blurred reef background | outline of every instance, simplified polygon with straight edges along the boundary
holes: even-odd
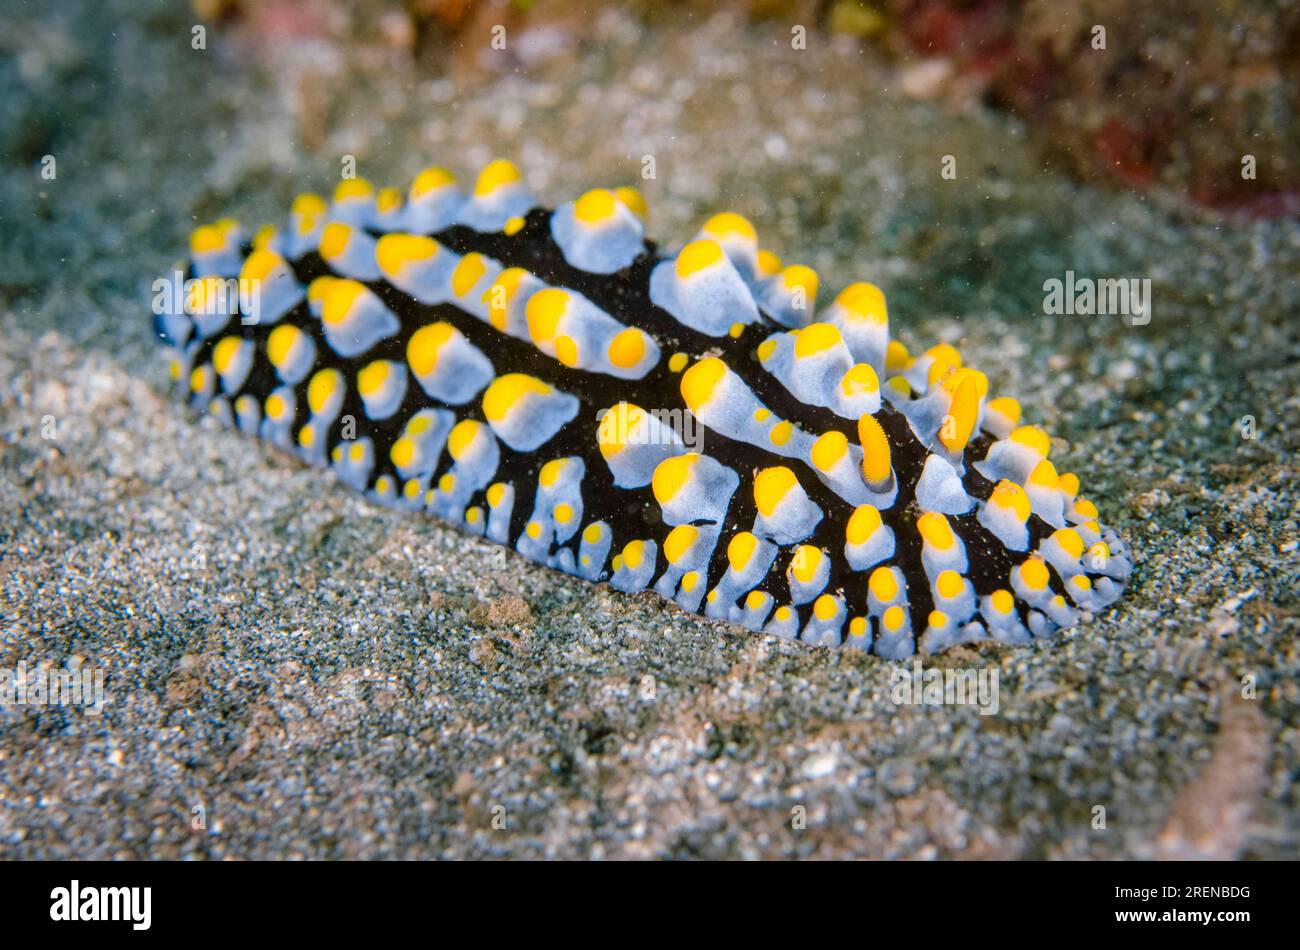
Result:
[[[754,25],[801,24],[821,41],[855,46],[903,66],[898,87],[911,96],[937,99],[960,111],[980,103],[1022,117],[1046,156],[1083,178],[1172,191],[1204,206],[1258,217],[1300,213],[1300,131],[1294,121],[1300,102],[1300,3],[1259,0],[1188,4],[1185,0],[1071,0],[642,0],[611,3],[651,30],[676,30],[722,10]],[[332,2],[328,0],[193,0],[196,13],[248,38],[258,37],[263,57],[277,61],[282,41],[292,38],[354,43],[359,26],[367,39],[406,51],[429,73],[453,77],[461,87],[553,59],[580,56],[601,42],[596,6],[583,0],[407,0],[402,4]],[[523,39],[510,56],[499,56],[479,40],[499,24]],[[1263,148],[1267,186],[1242,182],[1241,159]]]
[[[15,0],[0,48],[0,664],[107,670],[106,711],[0,706],[0,858],[21,857],[1294,857],[1300,840],[1300,697],[1297,454],[1300,443],[1299,5],[1289,2],[919,0],[691,2],[212,0]],[[331,191],[348,156],[371,181],[402,187],[431,162],[468,176],[496,155],[513,158],[548,205],[598,185],[638,184],[650,202],[649,235],[672,246],[714,211],[737,210],[755,222],[765,246],[818,270],[824,295],[857,278],[881,284],[904,343],[952,342],[1059,440],[1057,456],[1134,546],[1139,564],[1128,596],[1060,641],[1021,650],[959,649],[943,662],[1000,670],[1000,709],[897,707],[889,699],[891,663],[769,640],[550,572],[434,522],[374,508],[325,477],[185,413],[169,399],[150,327],[150,283],[182,257],[191,228],[229,213],[252,225],[281,219],[298,191]],[[1152,279],[1152,321],[1043,315],[1043,282],[1066,274]]]

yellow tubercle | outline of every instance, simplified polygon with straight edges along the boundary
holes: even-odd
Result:
[[[645,198],[637,189],[627,186],[622,186],[615,189],[614,193],[618,200],[641,219],[647,217],[648,210]]]
[[[990,498],[990,503],[1012,512],[1017,519],[1022,522],[1027,521],[1031,512],[1031,504],[1028,497],[1021,486],[1008,480],[1001,480],[996,486]]]
[[[1010,434],[1009,439],[1014,442],[1031,448],[1044,458],[1048,457],[1050,453],[1050,439],[1046,432],[1040,426],[1023,425],[1014,429]]]
[[[287,363],[290,353],[303,337],[302,331],[292,324],[283,324],[276,327],[269,336],[267,342],[267,355],[271,363],[278,368],[282,367]]]
[[[342,375],[338,369],[326,368],[315,373],[309,382],[307,394],[308,404],[313,414],[318,414],[322,412],[332,397],[344,383]]]
[[[482,423],[472,419],[466,419],[458,422],[452,429],[448,437],[448,451],[452,458],[457,461],[465,457],[468,451],[478,438],[482,430]]]
[[[955,371],[955,367],[951,364],[945,361],[936,359],[931,364],[927,372],[927,386],[933,386],[937,383],[943,383]]]
[[[455,184],[456,180],[454,175],[443,167],[431,166],[420,172],[413,181],[410,190],[410,195],[412,202],[418,200],[430,192],[440,188],[448,187]]]
[[[686,279],[697,273],[722,261],[724,256],[722,249],[716,241],[704,239],[689,243],[681,251],[676,259],[675,270],[678,277],[682,279]]]
[[[753,496],[759,512],[766,517],[770,517],[787,494],[799,484],[794,472],[784,466],[776,466],[760,470],[753,478]]]
[[[950,601],[960,595],[964,588],[961,575],[953,570],[946,570],[941,572],[936,580],[936,589],[940,597]]]
[[[264,281],[276,270],[287,266],[281,256],[268,248],[254,250],[246,259],[240,271],[240,279],[246,281]]]
[[[241,348],[242,341],[239,337],[227,336],[220,340],[213,349],[213,364],[218,373],[223,374],[227,372]]]
[[[910,399],[912,395],[912,389],[907,379],[901,375],[897,375],[889,378],[886,384],[900,397]]]
[[[1021,566],[1021,577],[1025,584],[1032,590],[1043,590],[1048,586],[1050,577],[1046,564],[1042,559],[1036,556],[1032,556],[1024,561]]]
[[[509,308],[523,278],[528,275],[528,271],[518,267],[512,267],[504,270],[498,275],[492,285],[484,292],[483,299],[488,305],[489,313],[489,321],[496,330],[505,332],[508,324]]]
[[[342,222],[335,221],[327,225],[322,233],[319,245],[319,254],[327,260],[335,260],[344,253],[351,238],[352,230],[351,226]]]
[[[936,362],[944,362],[955,369],[963,367],[963,360],[959,351],[949,343],[939,343],[927,350],[925,355],[929,356]]]
[[[580,365],[580,352],[577,342],[571,337],[567,335],[561,335],[555,341],[556,359],[564,365],[574,369]]]
[[[544,488],[550,488],[558,484],[564,473],[569,467],[571,463],[566,457],[552,460],[544,464],[539,472],[539,485]]]
[[[663,542],[664,553],[669,562],[675,564],[680,563],[690,551],[698,537],[698,529],[689,525],[681,525],[673,528]]]
[[[917,528],[926,543],[940,550],[947,550],[953,547],[956,541],[948,521],[943,514],[936,512],[926,512],[917,518]]]
[[[407,361],[416,377],[428,377],[436,368],[439,354],[442,348],[452,337],[455,331],[451,324],[442,321],[422,327],[414,332],[408,342],[406,351]]]
[[[628,437],[644,416],[644,411],[638,406],[624,402],[620,402],[606,411],[600,420],[597,430],[597,441],[599,450],[605,459],[610,459],[626,448]]]
[[[878,324],[885,324],[888,320],[886,299],[880,288],[873,284],[865,282],[856,282],[845,287],[837,296],[835,302],[857,320]]]
[[[403,269],[408,263],[432,259],[439,252],[440,246],[436,240],[428,236],[402,233],[384,234],[378,241],[376,248],[376,260],[382,272],[391,278],[400,276]]]
[[[680,384],[680,392],[690,410],[697,415],[708,402],[728,371],[725,363],[718,357],[708,357],[697,362],[683,374]]]
[[[190,242],[190,249],[192,254],[207,253],[223,250],[226,246],[226,234],[220,229],[212,225],[201,225],[191,233]]]
[[[616,197],[610,190],[598,188],[589,191],[582,195],[574,204],[574,215],[577,220],[585,224],[592,225],[601,224],[613,218],[616,212]]]
[[[530,395],[541,396],[550,395],[553,391],[550,386],[529,375],[517,373],[512,373],[498,377],[489,385],[482,398],[482,405],[486,418],[493,422],[503,421],[518,402]]]
[[[882,528],[882,519],[878,509],[874,505],[864,504],[856,507],[846,526],[846,539],[850,544],[857,545],[863,544]]]
[[[623,560],[629,569],[634,570],[638,569],[644,561],[645,553],[645,546],[643,541],[635,540],[625,546],[622,553]]]
[[[886,348],[885,367],[887,373],[892,373],[904,371],[911,365],[912,359],[906,346],[896,340],[890,340]]]
[[[1019,401],[1011,397],[999,397],[990,401],[987,405],[987,410],[1005,417],[1013,427],[1018,426],[1021,419],[1022,411]]]
[[[757,273],[760,278],[771,277],[782,270],[782,262],[780,257],[772,251],[765,249],[760,249],[757,253],[756,261]]]
[[[782,276],[785,287],[792,292],[797,289],[803,292],[805,307],[810,310],[813,308],[819,287],[819,277],[815,270],[804,265],[792,265],[785,268],[782,272]]]
[[[500,188],[515,184],[522,180],[522,176],[519,170],[512,162],[502,159],[497,159],[488,164],[480,173],[476,181],[474,191],[475,197],[486,197]]]
[[[825,433],[814,442],[811,451],[811,459],[814,465],[822,472],[830,472],[845,456],[848,452],[848,438],[842,433],[834,429]]]
[[[291,213],[296,216],[304,216],[315,217],[325,213],[328,206],[324,199],[316,193],[306,192],[296,196],[291,205]]]
[[[390,367],[386,360],[375,360],[368,364],[357,373],[357,385],[359,393],[364,396],[368,396],[378,393],[389,379]]]
[[[733,536],[728,545],[727,552],[728,561],[731,569],[737,573],[742,573],[751,562],[758,545],[758,538],[750,532],[742,531]]]
[[[365,178],[357,177],[341,181],[334,191],[333,198],[335,202],[341,202],[352,199],[370,197],[374,192],[373,185]]]
[[[286,402],[282,396],[278,394],[272,394],[266,399],[264,407],[266,415],[270,418],[277,420],[282,419],[287,413],[287,406]]]
[[[821,550],[811,545],[802,545],[796,549],[791,562],[791,572],[800,583],[811,584],[816,578],[824,556]]]
[[[524,310],[530,336],[534,344],[540,345],[551,341],[555,335],[559,322],[568,310],[570,295],[568,291],[558,288],[545,288],[535,293],[529,298]]]
[[[750,221],[741,215],[730,212],[725,212],[714,215],[704,224],[702,231],[711,237],[722,239],[733,237],[738,237],[747,241],[757,241],[757,236],[754,227]]]
[[[881,603],[889,603],[897,597],[899,592],[897,581],[893,572],[890,568],[884,566],[875,568],[868,581],[870,591]]]
[[[414,441],[408,438],[401,438],[394,443],[390,451],[390,458],[394,465],[401,469],[408,466],[414,461],[416,449]]]
[[[453,292],[456,296],[466,296],[486,273],[486,266],[483,256],[474,251],[463,257],[453,272],[451,280]]]
[[[309,303],[322,305],[329,289],[338,279],[331,275],[322,275],[313,279],[308,285],[307,294]]]
[[[629,327],[616,335],[610,342],[607,355],[610,363],[619,368],[629,369],[638,365],[644,357],[646,352],[646,338],[644,332],[634,327]]]
[[[841,391],[847,397],[853,397],[868,394],[879,391],[879,378],[873,367],[864,363],[858,363],[851,367],[841,379]]]
[[[1036,464],[1028,478],[1027,484],[1049,490],[1057,490],[1060,486],[1058,477],[1054,465],[1045,458]]]
[[[838,328],[828,323],[813,323],[796,332],[794,349],[796,358],[808,358],[830,349],[842,343],[843,338]]]
[[[693,452],[666,459],[657,465],[652,475],[652,490],[655,497],[661,505],[668,503],[680,492],[690,479],[693,470],[701,456]]]
[[[1072,528],[1063,528],[1055,531],[1051,537],[1055,540],[1066,553],[1076,560],[1082,557],[1084,550],[1084,542],[1078,531]]]

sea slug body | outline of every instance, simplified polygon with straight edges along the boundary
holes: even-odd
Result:
[[[818,276],[760,247],[753,225],[739,214],[717,214],[675,253],[664,256],[644,238],[645,203],[633,188],[595,189],[551,212],[537,205],[514,165],[498,160],[487,166],[467,193],[444,168],[421,171],[406,195],[351,178],[333,196],[299,195],[284,226],[249,233],[227,218],[194,231],[184,291],[155,298],[155,328],[166,346],[176,387],[194,407],[334,473],[379,504],[433,514],[545,565],[628,592],[651,589],[685,609],[777,636],[865,650],[893,659],[984,639],[1015,645],[1050,636],[1119,598],[1133,568],[1129,552],[1070,474],[1056,472],[1047,433],[1023,422],[1016,399],[990,396],[988,379],[945,342],[915,355],[891,337],[885,296],[872,283],[851,283],[818,312]]]

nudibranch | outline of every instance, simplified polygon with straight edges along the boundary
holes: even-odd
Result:
[[[890,335],[885,295],[873,283],[851,283],[818,311],[819,275],[760,246],[753,224],[734,212],[715,215],[674,254],[663,255],[644,235],[646,204],[634,188],[595,189],[553,211],[540,207],[513,163],[490,163],[467,191],[442,167],[422,170],[407,192],[344,180],[329,201],[309,192],[294,200],[286,223],[249,233],[228,218],[195,229],[182,287],[154,310],[176,385],[189,404],[334,474],[378,504],[433,515],[550,567],[627,592],[651,589],[685,609],[785,638],[872,651],[891,660],[984,639],[1015,645],[1051,636],[1119,598],[1133,567],[1126,545],[1082,493],[1076,475],[1057,473],[1047,432],[1023,421],[1015,398],[990,396],[989,379],[947,342],[914,354]]]

